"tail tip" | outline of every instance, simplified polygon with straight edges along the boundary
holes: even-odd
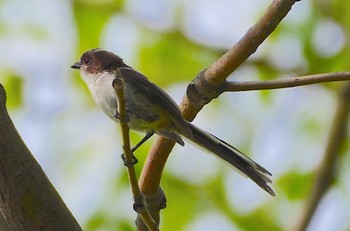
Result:
[[[262,188],[272,196],[275,197],[276,195],[274,191],[267,185],[264,186],[266,187]]]

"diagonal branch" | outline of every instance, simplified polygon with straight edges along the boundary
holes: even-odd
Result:
[[[274,0],[267,9],[263,15],[256,24],[252,26],[234,47],[227,52],[217,61],[209,68],[206,71],[205,80],[211,84],[219,83],[222,82],[248,58],[252,54],[257,50],[257,49],[263,42],[276,28],[288,13],[295,2],[295,0]]]
[[[202,86],[202,90],[197,90],[197,92],[204,92],[204,89],[214,92],[214,94],[203,93],[203,98],[208,100],[191,100],[185,95],[180,106],[185,119],[192,120],[199,111],[204,105],[206,103],[210,102],[213,98],[218,96],[218,86],[222,86],[228,76],[252,54],[253,54],[259,45],[268,37],[287,14],[296,0],[274,0],[260,20],[251,28],[248,31],[238,43],[209,68],[199,74],[199,76],[194,83],[196,89]],[[164,138],[158,138],[155,142],[148,156],[140,178],[140,186],[145,195],[153,196],[157,195],[161,177],[161,174],[168,156],[174,145],[174,142],[169,141]],[[207,98],[209,94],[211,97]]]
[[[205,104],[210,102],[214,98],[218,96],[217,92],[221,93],[223,84],[228,76],[255,51],[260,44],[268,37],[287,14],[296,0],[274,0],[260,20],[251,28],[248,31],[240,41],[209,68],[199,74],[195,81],[190,86],[195,85],[196,92],[200,92],[195,95],[202,95],[202,98],[207,100],[199,100],[198,97],[193,97],[194,93],[188,93],[191,97],[184,96],[183,100],[180,105],[184,117],[188,120],[193,120],[195,116]],[[175,143],[161,137],[156,140],[149,153],[141,175],[139,184],[145,195],[153,196],[157,195],[161,177],[162,171],[168,156]],[[208,94],[208,91],[214,92],[214,94]]]
[[[300,86],[326,82],[339,81],[343,81],[350,80],[350,72],[338,72],[334,73],[330,73],[310,75],[304,76],[287,78],[269,81],[255,81],[233,82],[226,82],[224,87],[224,91],[240,91],[263,90],[285,88]]]
[[[296,0],[274,0],[268,8],[260,20],[251,28],[248,31],[241,40],[209,68],[201,72],[188,88],[187,93],[184,97],[180,105],[182,113],[185,119],[191,121],[205,104],[209,103],[212,99],[218,97],[223,91],[223,86],[226,79],[230,74],[252,54],[255,52],[258,47],[273,31],[290,10]],[[146,198],[159,198],[160,187],[159,189],[162,172],[168,157],[175,143],[159,136],[153,145],[148,155],[141,174],[139,182],[140,187]]]

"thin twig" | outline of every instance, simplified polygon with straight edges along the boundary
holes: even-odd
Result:
[[[209,68],[206,71],[205,78],[210,84],[221,83],[252,54],[257,50],[257,49],[263,42],[276,28],[288,13],[291,9],[295,2],[295,0],[274,0],[269,6],[263,15],[256,24],[253,25],[239,41],[218,60]]]
[[[147,207],[144,197],[139,188],[136,173],[134,166],[134,159],[130,147],[129,131],[129,127],[127,123],[127,119],[124,94],[123,78],[120,72],[116,73],[117,78],[113,82],[113,86],[117,95],[118,99],[118,112],[119,120],[122,132],[123,140],[123,148],[125,159],[125,163],[130,163],[126,165],[130,183],[133,195],[134,200],[134,204],[133,208],[141,217],[144,223],[150,231],[155,231],[159,230],[158,225],[153,219]]]
[[[336,72],[334,73],[330,73],[310,75],[304,76],[287,78],[275,80],[267,81],[255,81],[233,82],[229,82],[229,81],[225,83],[224,91],[239,91],[262,90],[275,89],[282,88],[286,88],[299,86],[319,83],[328,82],[339,81],[343,81],[350,80],[350,72]]]
[[[316,174],[316,178],[313,186],[312,191],[306,203],[298,223],[289,230],[298,231],[304,231],[307,227],[311,220],[319,203],[324,196],[326,192],[330,189],[338,171],[337,166],[339,166],[339,160],[342,148],[346,141],[347,133],[346,131],[348,126],[350,110],[350,84],[349,82],[342,91],[339,98],[339,102],[337,110],[335,116],[331,132],[330,133],[328,142],[323,159]]]

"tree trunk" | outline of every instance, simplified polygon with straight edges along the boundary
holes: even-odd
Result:
[[[0,83],[0,211],[11,229],[16,231],[65,230],[81,230],[80,226],[72,215],[51,183],[22,140],[11,120],[6,109],[6,95],[3,87]]]

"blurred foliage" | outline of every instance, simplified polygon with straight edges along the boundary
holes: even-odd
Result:
[[[110,216],[109,214],[101,212],[96,214],[92,216],[85,228],[84,230],[92,230],[97,231],[102,230],[100,231],[109,230],[116,230],[131,231],[135,230],[135,227],[128,221],[124,221]]]
[[[175,81],[187,80],[193,78],[203,67],[207,67],[219,57],[218,53],[206,48],[193,43],[178,32],[164,33],[156,33],[152,31],[151,32],[147,31],[143,37],[139,50],[140,52],[139,56],[140,62],[138,69],[147,76],[151,76],[153,81],[162,86],[169,84]]]
[[[75,51],[79,54],[93,47],[101,47],[102,33],[112,17],[122,14],[127,16],[140,27],[139,36],[134,55],[137,59],[135,67],[159,85],[166,86],[179,81],[189,82],[199,72],[213,63],[224,51],[191,40],[180,26],[184,20],[179,12],[173,27],[164,29],[153,28],[135,17],[127,6],[128,0],[105,0],[101,1],[87,0],[75,0],[71,2],[78,35],[78,47]],[[228,205],[228,195],[225,189],[225,184],[221,173],[209,179],[204,183],[193,184],[185,179],[181,179],[165,171],[162,182],[162,186],[168,199],[167,208],[161,212],[161,227],[171,231],[184,230],[201,215],[215,211],[219,211],[241,230],[282,230],[280,219],[276,208],[280,198],[274,198],[273,202],[264,203],[252,212],[243,215]],[[347,39],[342,49],[334,54],[322,57],[314,45],[313,34],[318,23],[323,20],[332,20],[341,26],[346,39],[350,36],[350,6],[347,0],[330,0],[328,1],[311,1],[309,5],[312,9],[304,21],[296,23],[288,23],[282,22],[268,40],[272,44],[263,55],[269,56],[270,49],[281,36],[289,37],[296,34],[301,43],[302,53],[305,63],[283,69],[271,64],[271,60],[263,56],[248,60],[244,65],[254,67],[258,74],[257,78],[261,80],[269,80],[280,78],[281,74],[303,75],[317,73],[340,71],[346,71],[350,66],[350,44]],[[286,197],[287,203],[302,202],[306,200],[310,192],[315,172],[299,172],[295,169],[290,169],[282,174],[279,179],[274,179],[274,187],[279,191],[283,192],[281,198]],[[134,224],[125,218],[115,217],[103,208],[98,208],[83,226],[86,231],[107,230],[135,230]],[[8,106],[15,109],[23,104],[23,79],[14,72],[1,70],[1,83],[5,86],[8,96]],[[306,118],[298,124],[313,136],[325,131],[324,126],[311,118]],[[125,171],[110,184],[115,191],[110,193],[116,197],[120,196],[118,191],[121,187],[129,190],[128,178]],[[38,27],[29,25],[25,29],[26,34],[34,39],[41,40],[47,35]],[[134,153],[141,163],[143,163],[152,142],[147,142]],[[273,95],[271,91],[261,91],[259,95],[263,102],[269,105],[273,100]],[[322,84],[329,91],[336,91],[342,83]],[[5,35],[10,29],[0,20],[0,36]],[[144,136],[138,133],[132,133],[131,138],[134,145]],[[77,155],[71,158],[71,162],[81,160],[81,156]],[[135,167],[139,175],[143,164],[139,164]],[[85,155],[93,144],[80,152]],[[228,22],[233,26],[238,25],[239,21]],[[76,81],[82,82],[79,78],[72,78]],[[248,81],[252,76],[244,76]],[[349,142],[344,149],[349,149]],[[116,205],[116,209],[123,210]],[[78,76],[78,72],[73,73]],[[76,166],[67,166],[73,168]]]
[[[23,97],[23,79],[15,73],[7,71],[3,71],[2,74],[1,79],[1,83],[4,87],[6,89],[7,97],[7,107],[12,108],[16,108],[21,106],[22,105]]]
[[[103,1],[99,2],[93,1],[74,1],[74,10],[75,20],[77,24],[78,33],[80,38],[79,41],[80,48],[78,53],[80,54],[87,50],[95,47],[99,47],[100,42],[100,35],[105,25],[109,21],[110,17],[120,10],[123,4],[123,1]]]
[[[289,200],[301,200],[310,192],[312,184],[314,177],[313,173],[302,174],[294,172],[287,174],[280,178],[277,183]]]
[[[219,210],[232,220],[236,226],[243,230],[281,230],[280,225],[267,213],[269,205],[264,205],[253,212],[243,216],[229,208],[221,176],[216,177],[202,185],[193,185],[181,179],[175,177],[165,172],[163,176],[162,186],[168,198],[167,207],[161,214],[161,226],[166,230],[184,230],[193,221],[195,216],[215,210]],[[171,31],[151,30],[145,25],[141,33],[136,56],[138,60],[138,69],[147,76],[151,76],[152,80],[162,86],[169,84],[174,81],[189,80],[195,77],[197,73],[210,65],[220,56],[222,52],[196,43],[187,38],[181,31],[175,29]],[[299,74],[328,72],[336,70],[343,70],[348,67],[349,45],[335,55],[327,57],[322,57],[314,49],[312,37],[315,25],[322,19],[329,16],[340,24],[350,27],[349,13],[350,8],[345,0],[341,1],[331,1],[313,2],[313,12],[308,19],[299,25],[282,23],[270,38],[272,42],[281,35],[288,34],[297,34],[302,42],[303,52],[306,62],[307,72],[302,68],[297,67],[286,71],[291,71]],[[123,7],[123,1],[118,1],[115,5],[112,0],[99,4],[88,1],[75,1],[74,12],[76,19],[80,40],[79,53],[89,48],[99,46],[101,32],[111,16],[120,13],[128,13]],[[290,201],[303,201],[310,192],[314,173],[301,173],[291,172],[281,177],[275,184],[282,190]],[[118,230],[133,230],[133,226],[126,222],[117,223],[105,213],[98,213],[93,216],[85,227],[88,230],[113,230],[112,226]],[[269,80],[278,78],[282,71],[271,65],[263,57],[249,62],[258,70],[259,78],[263,80]],[[149,146],[145,145],[138,150],[138,158],[142,164]],[[127,175],[123,174],[115,183],[119,185],[128,185]],[[269,91],[262,91],[260,95],[263,100],[268,103],[271,96]],[[318,124],[305,122],[308,129],[319,131]],[[137,135],[133,137],[133,142],[137,142],[141,136]],[[141,165],[136,165],[137,171],[141,171]]]
[[[237,215],[237,217],[238,218],[234,217],[232,218],[238,221],[235,222],[240,226],[242,230],[265,230],[274,231],[281,230],[281,228],[270,218],[266,212],[266,208],[262,208],[254,211],[254,213],[250,214],[247,216],[241,216]]]

